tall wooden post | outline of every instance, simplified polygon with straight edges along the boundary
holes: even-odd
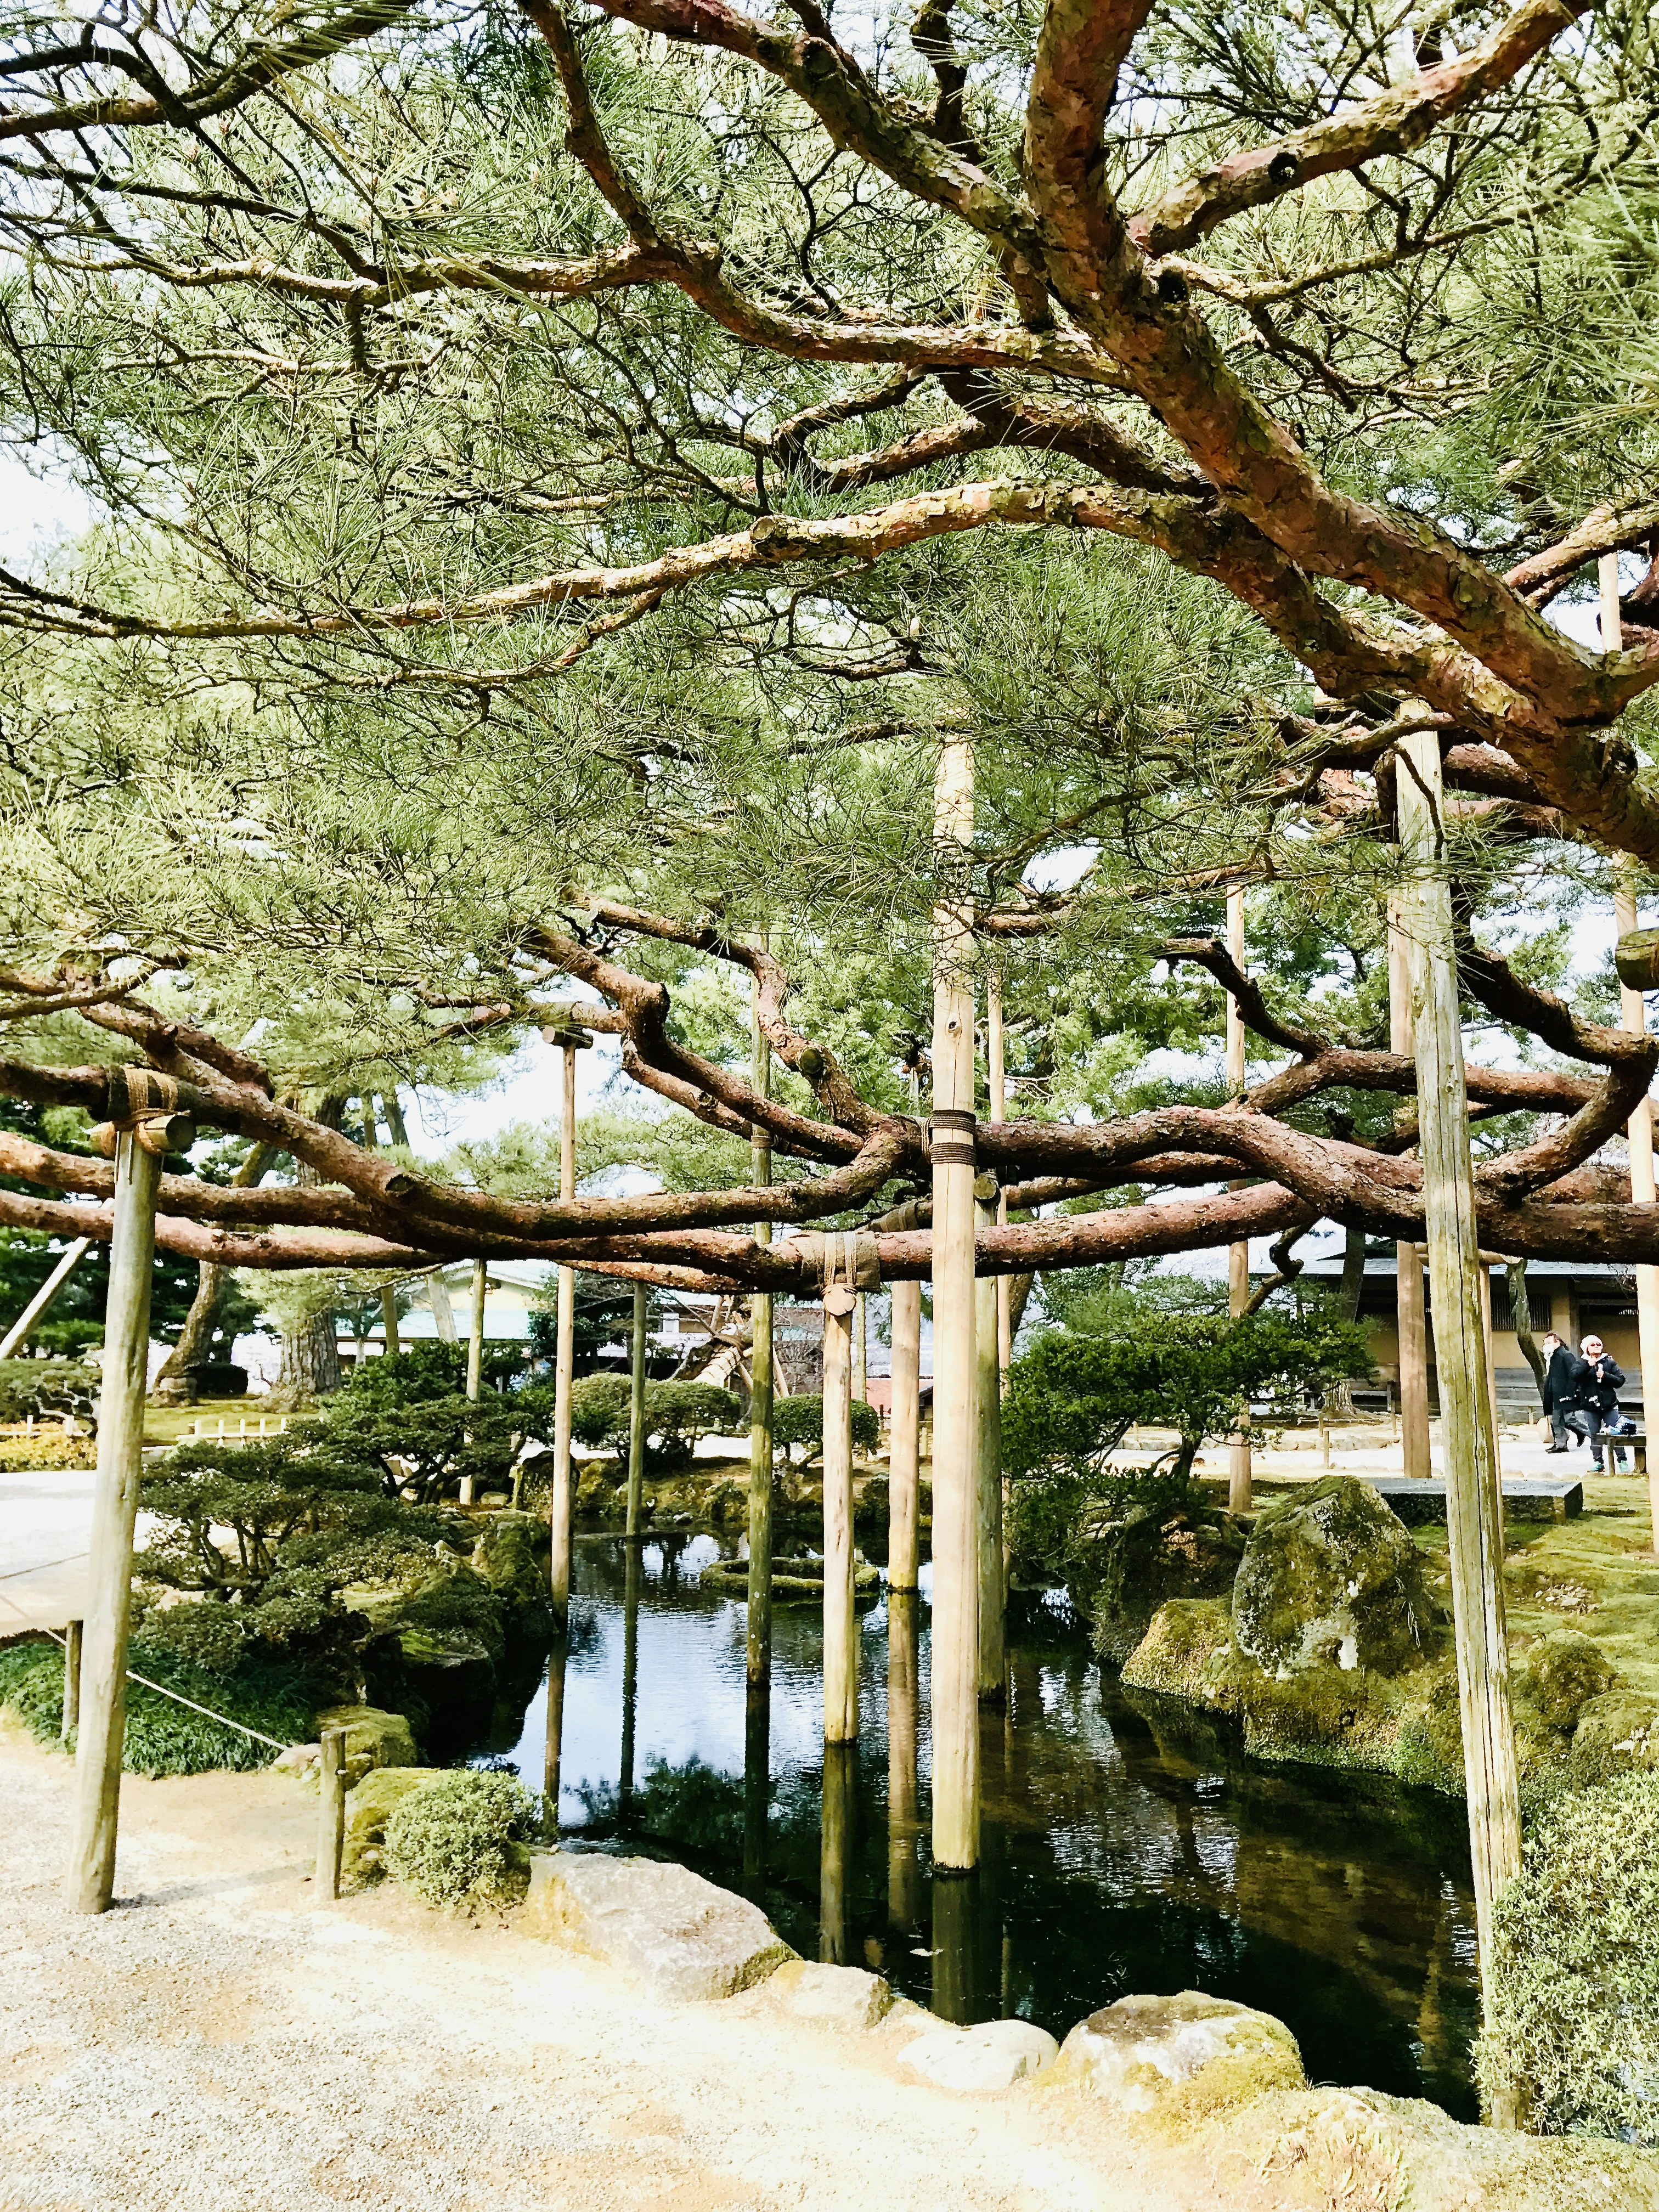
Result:
[[[751,1690],[769,1681],[772,1621],[775,1364],[773,1295],[768,1291],[755,1291],[750,1299],[751,1393],[748,1510],[748,1567],[745,1637],[746,1680]],[[771,1048],[759,1024],[757,981],[751,1007],[751,1087],[762,1099],[770,1097]],[[751,1180],[757,1188],[770,1187],[772,1170],[771,1133],[763,1122],[751,1124]],[[763,1221],[755,1224],[755,1237],[760,1244],[771,1242],[771,1223]]]
[[[636,1543],[641,1532],[645,1431],[645,1403],[647,1289],[642,1281],[634,1285],[630,1350],[630,1397],[625,1534],[630,1545]]]
[[[918,1589],[919,1534],[920,1352],[921,1285],[919,1281],[896,1281],[891,1286],[891,1410],[890,1425],[890,1516],[888,1563],[890,1591],[913,1593]]]
[[[315,1887],[319,1895],[330,1903],[338,1899],[343,1838],[345,1785],[344,1762],[347,1738],[344,1728],[329,1728],[320,1731],[319,1783],[319,1791],[318,1842],[315,1870]]]
[[[1409,871],[1411,1001],[1415,1035],[1427,1246],[1434,1307],[1446,1478],[1449,1562],[1479,1948],[1483,1979],[1490,1990],[1493,1906],[1501,1890],[1521,1869],[1521,1843],[1516,1750],[1510,1703],[1499,1492],[1479,1288],[1480,1262],[1449,885],[1444,868],[1443,785],[1437,732],[1420,731],[1401,739],[1402,770],[1397,780],[1401,841]],[[1514,2124],[1512,2111],[1492,2115],[1498,2124]]]
[[[157,1193],[167,1150],[192,1141],[189,1124],[175,1114],[135,1112],[115,1125],[113,1215],[88,1575],[88,1601],[83,1633],[72,1844],[66,1898],[71,1910],[98,1913],[108,1908],[113,1892],[125,1704],[125,1668],[131,1601],[131,1560],[142,1453]],[[160,1078],[123,1070],[128,1097],[177,1096]]]
[[[1416,1242],[1399,1242],[1396,1247],[1396,1311],[1399,1354],[1402,1469],[1408,1478],[1427,1480],[1431,1476],[1428,1389],[1427,1328],[1423,1282],[1423,1249]],[[1389,896],[1387,928],[1389,975],[1390,1049],[1396,1054],[1414,1058],[1415,1050],[1408,950],[1407,893],[1395,890]]]
[[[487,1264],[482,1258],[473,1263],[472,1290],[465,1387],[465,1395],[476,1403],[481,1395],[483,1350],[487,1290]]]
[[[933,1837],[934,1865],[951,1871],[972,1869],[979,1858],[978,1583],[975,1437],[977,1391],[975,1344],[975,1155],[973,906],[969,873],[974,825],[973,757],[968,741],[951,737],[941,746],[935,797],[935,854],[941,884],[934,912],[932,1155],[934,1378],[933,1514],[932,1711],[933,1762]]]
[[[1499,1478],[1500,1521],[1501,1525],[1501,1444],[1499,1436],[1493,1341],[1493,1311],[1491,1269],[1492,1262],[1486,1255],[1480,1255],[1478,1269],[1478,1282],[1490,1422],[1493,1438],[1494,1464]]]
[[[1639,1264],[1635,1269],[1644,1431],[1651,1414],[1659,1419],[1659,1267]],[[1652,1104],[1645,1098],[1629,1120],[1628,1143],[1632,1202],[1650,1205],[1656,1200]],[[1601,643],[1607,652],[1623,649],[1617,554],[1602,557],[1600,566]],[[1633,878],[1628,868],[1621,868],[1615,879],[1614,908],[1617,929],[1621,937],[1638,928],[1638,914]],[[1645,1034],[1647,1024],[1644,993],[1620,981],[1621,1026],[1634,1034]],[[1653,1549],[1659,1553],[1659,1456],[1650,1453],[1648,1474]]]
[[[543,1796],[545,1823],[551,1837],[556,1840],[561,1802],[562,1715],[568,1651],[568,1628],[562,1623],[555,1631],[548,1660]]]
[[[1237,998],[1229,992],[1226,1001],[1226,1069],[1230,1094],[1242,1096],[1246,1083],[1246,1043],[1244,1026]],[[1245,1437],[1233,1439],[1229,1450],[1229,1510],[1248,1512],[1252,1505],[1252,1448]],[[1237,1241],[1229,1247],[1229,1313],[1237,1318],[1247,1312],[1250,1297],[1248,1241]],[[1245,951],[1243,888],[1234,887],[1227,894],[1228,948],[1235,965],[1243,969]]]
[[[998,1293],[1005,1279],[987,1276],[976,1279],[975,1353],[976,1374],[975,1441],[979,1628],[978,1694],[981,1700],[998,1701],[1004,1695],[1006,1597],[1003,1533]],[[985,1174],[975,1179],[981,1224],[996,1224],[1000,1195],[994,1176]]]
[[[770,1796],[769,1765],[770,1681],[769,1676],[745,1686],[744,1893],[758,1905],[764,1902]]]
[[[861,1291],[857,1295],[852,1325],[851,1370],[851,1395],[854,1401],[868,1402],[867,1297]]]
[[[859,1658],[854,1583],[851,1421],[852,1323],[857,1293],[849,1282],[827,1281],[823,1298],[823,1365],[822,1404],[823,1524],[823,1693],[825,1746],[850,1742],[859,1731]],[[836,1251],[842,1240],[827,1238],[826,1250]]]
[[[987,1045],[988,1118],[993,1124],[1002,1124],[1006,1119],[1006,1043],[1003,1018],[1001,970],[994,965],[987,976]],[[1005,1377],[1012,1359],[1012,1279],[1005,1274],[993,1278],[995,1295],[996,1355],[1000,1375]],[[1008,1218],[1006,1194],[999,1183],[995,1218],[998,1225],[1006,1225]]]
[[[636,1542],[624,1546],[624,1627],[623,1677],[623,1720],[619,1763],[618,1796],[618,1826],[625,1831],[631,1820],[635,1778],[638,1678],[638,1624],[642,1564],[641,1547]]]
[[[574,1370],[574,1270],[561,1266],[557,1276],[553,1457],[550,1486],[550,1601],[557,1624],[562,1629],[568,1614],[570,1579],[572,1531],[571,1390]],[[575,1194],[575,1139],[576,1050],[582,1039],[567,1027],[544,1033],[562,1052],[560,1136],[560,1197],[566,1201]]]

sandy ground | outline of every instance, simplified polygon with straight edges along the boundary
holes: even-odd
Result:
[[[307,1881],[316,1806],[286,1777],[219,1775],[125,1785],[117,1907],[99,1918],[70,1915],[59,1902],[70,1768],[9,1722],[0,1722],[0,2206],[21,2212],[289,2211],[295,2207],[374,2206],[409,2212],[517,2212],[519,2208],[892,2208],[1022,2212],[1180,2212],[1237,2201],[1212,2178],[1152,2179],[1080,2096],[1023,2085],[996,2097],[957,2096],[906,2076],[897,2054],[915,2029],[844,2038],[783,2018],[757,1992],[721,2005],[670,2006],[645,1999],[617,1972],[495,1925],[447,1919],[387,1889],[313,1910]]]

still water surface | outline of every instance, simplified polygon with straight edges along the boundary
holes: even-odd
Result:
[[[616,1540],[578,1540],[568,1659],[529,1705],[518,1741],[498,1747],[534,1790],[544,1788],[549,1696],[562,1694],[558,1816],[568,1841],[674,1858],[760,1901],[781,1935],[805,1955],[874,1966],[906,1994],[957,2021],[1021,2015],[1059,2034],[1120,1995],[1197,1988],[1269,2010],[1293,2028],[1311,2078],[1434,2099],[1460,2118],[1476,2118],[1468,2053],[1476,2022],[1473,1907],[1461,1807],[1352,1777],[1248,1765],[1231,1743],[1139,1711],[1093,1657],[1079,1624],[1049,1601],[1030,1601],[1010,1620],[1008,1704],[982,1718],[983,1863],[975,1876],[931,1878],[928,1863],[928,1611],[926,1596],[861,1610],[861,1741],[827,1760],[822,1738],[820,1612],[812,1604],[777,1608],[770,1711],[746,1710],[743,1604],[699,1587],[700,1570],[732,1549],[710,1535],[653,1538],[635,1557]]]

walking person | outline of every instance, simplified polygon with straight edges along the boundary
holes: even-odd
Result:
[[[1585,1364],[1553,1330],[1542,1337],[1541,1346],[1546,1364],[1541,1387],[1542,1408],[1550,1419],[1553,1440],[1546,1449],[1550,1453],[1567,1452],[1576,1439],[1566,1421],[1567,1413],[1579,1404],[1578,1378]]]
[[[1634,1425],[1619,1410],[1618,1390],[1626,1380],[1622,1369],[1607,1354],[1601,1339],[1591,1334],[1582,1340],[1576,1380],[1577,1404],[1569,1415],[1569,1425],[1589,1442],[1593,1468],[1602,1471],[1602,1434],[1607,1437],[1613,1471],[1623,1472],[1623,1461],[1615,1438]]]

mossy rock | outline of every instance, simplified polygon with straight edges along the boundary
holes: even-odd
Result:
[[[1142,1640],[1155,1613],[1169,1601],[1226,1599],[1233,1588],[1244,1549],[1244,1532],[1231,1518],[1167,1506],[1156,1510],[1138,1512],[1113,1523],[1091,1543],[1079,1590],[1091,1613],[1094,1646],[1103,1656],[1121,1663]]]
[[[386,1825],[392,1812],[406,1797],[443,1779],[446,1770],[407,1765],[382,1768],[368,1774],[346,1795],[342,1880],[346,1885],[377,1881],[382,1877],[381,1852],[384,1845]]]
[[[1248,1754],[1266,1760],[1389,1774],[1416,1785],[1457,1795],[1463,1789],[1460,1717],[1455,1664],[1449,1658],[1421,1665],[1405,1676],[1326,1665],[1305,1668],[1282,1680],[1236,1656],[1233,1678]]]
[[[530,1515],[509,1511],[495,1514],[483,1522],[471,1555],[471,1566],[496,1595],[514,1606],[524,1607],[544,1603],[548,1589],[547,1557],[550,1543],[546,1523]]]
[[[1513,1679],[1513,1694],[1517,1705],[1527,1705],[1544,1726],[1567,1733],[1573,1730],[1585,1705],[1615,1687],[1617,1674],[1599,1646],[1577,1630],[1565,1627],[1550,1632],[1532,1647]]]
[[[1364,1668],[1398,1673],[1415,1665],[1440,1621],[1422,1558],[1407,1529],[1371,1486],[1352,1476],[1332,1476],[1262,1512],[1246,1546],[1232,1592],[1232,1624],[1236,1646],[1266,1674],[1283,1680],[1302,1670],[1331,1665],[1344,1672]]]
[[[1210,1711],[1230,1711],[1237,1705],[1231,1679],[1232,1627],[1230,1607],[1224,1599],[1175,1600],[1161,1607],[1122,1668],[1121,1680],[1127,1686],[1182,1699]]]
[[[357,1779],[375,1770],[416,1767],[420,1759],[408,1720],[403,1714],[363,1705],[332,1706],[319,1712],[315,1719],[318,1734],[333,1727],[346,1730],[345,1752],[348,1771]]]
[[[1570,1757],[1575,1777],[1586,1782],[1595,1782],[1626,1769],[1659,1766],[1659,1700],[1648,1693],[1619,1686],[1590,1699],[1582,1707],[1571,1739]]]

